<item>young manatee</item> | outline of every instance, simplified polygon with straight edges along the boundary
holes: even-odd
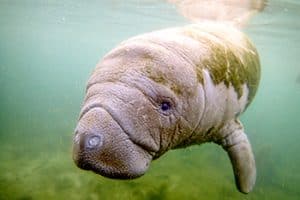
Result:
[[[257,89],[260,77],[260,67],[258,54],[255,48],[244,34],[233,27],[215,23],[204,23],[152,32],[134,37],[122,43],[105,56],[96,67],[89,80],[86,91],[86,95],[75,132],[73,151],[73,158],[78,167],[92,171],[106,177],[122,179],[132,179],[143,175],[149,167],[151,161],[158,158],[170,149],[185,147],[190,145],[211,142],[221,145],[227,152],[231,161],[238,190],[244,193],[251,191],[255,183],[256,175],[255,161],[250,144],[238,117],[251,102]]]

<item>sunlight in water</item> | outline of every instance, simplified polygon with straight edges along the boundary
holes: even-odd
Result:
[[[265,0],[166,0],[169,2],[175,4],[179,12],[185,17],[190,20],[194,22],[201,22],[207,20],[211,20],[223,22],[232,23],[238,26],[244,26],[251,16],[258,12],[263,10],[265,6]]]

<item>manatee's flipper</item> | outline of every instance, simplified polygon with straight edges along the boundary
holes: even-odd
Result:
[[[222,129],[220,133],[222,138],[216,142],[219,144],[226,150],[230,158],[234,173],[236,184],[240,192],[245,193],[249,193],[252,189],[255,183],[256,177],[256,169],[254,156],[252,152],[251,146],[247,137],[241,124],[238,120],[234,120],[225,125]]]

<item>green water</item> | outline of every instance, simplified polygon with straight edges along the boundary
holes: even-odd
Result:
[[[258,174],[256,186],[251,194],[245,195],[238,192],[235,187],[231,166],[226,154],[218,145],[207,144],[169,152],[152,164],[149,171],[141,178],[130,181],[119,181],[107,179],[77,168],[71,158],[71,148],[72,136],[84,94],[85,84],[97,61],[109,50],[126,38],[137,34],[171,26],[189,23],[177,13],[174,6],[158,0],[149,1],[135,0],[126,1],[114,0],[91,1],[87,4],[82,1],[35,1],[31,0],[9,1],[0,0],[0,138],[0,199],[17,199],[21,200],[44,199],[219,199],[300,199],[300,156],[299,152],[300,131],[300,66],[299,62],[300,48],[300,4],[297,0],[285,2],[270,0],[268,6],[264,12],[256,16],[246,30],[256,45],[261,56],[262,72],[261,84],[256,99],[241,119],[252,143],[256,159]]]

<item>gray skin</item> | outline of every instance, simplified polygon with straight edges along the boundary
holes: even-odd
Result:
[[[208,142],[213,142],[220,145],[227,151],[232,164],[236,182],[239,191],[246,193],[250,192],[255,184],[256,172],[254,157],[249,142],[238,117],[246,108],[253,98],[259,82],[260,70],[258,55],[254,47],[243,33],[232,27],[218,24],[202,24],[168,29],[154,32],[134,37],[122,43],[106,55],[96,67],[89,80],[86,91],[86,95],[75,132],[73,151],[73,158],[77,166],[83,169],[92,171],[106,177],[120,179],[132,179],[142,176],[147,170],[151,161],[158,158],[168,150]]]

